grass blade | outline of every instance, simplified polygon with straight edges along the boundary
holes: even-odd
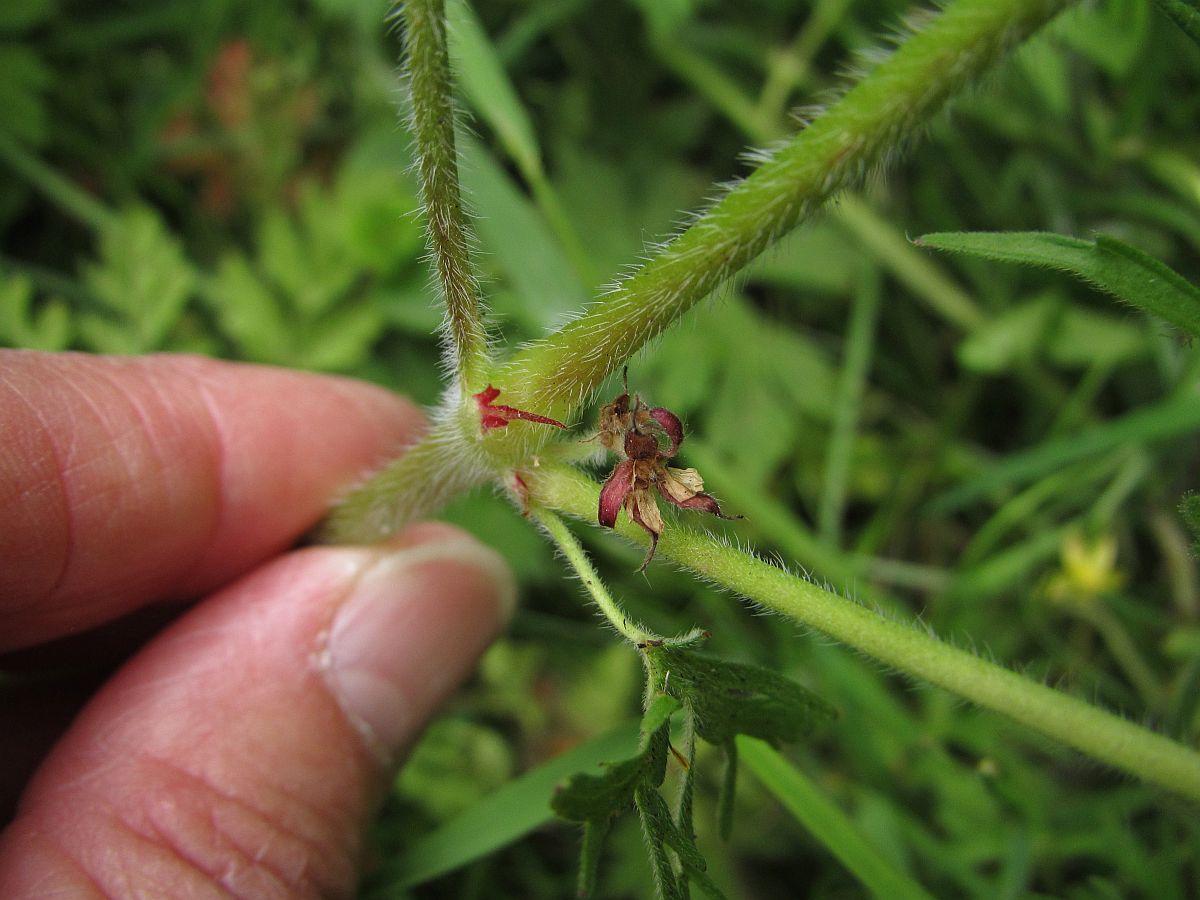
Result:
[[[636,719],[547,762],[518,778],[412,845],[395,862],[388,865],[390,872],[382,878],[393,889],[406,889],[425,882],[465,865],[517,840],[536,828],[556,818],[549,805],[554,788],[560,781],[577,772],[594,768],[602,762],[632,756],[637,744],[638,724]]]
[[[1049,473],[1069,463],[1128,444],[1142,444],[1178,436],[1200,428],[1200,402],[1193,392],[1185,392],[1177,396],[1072,436],[1044,443],[995,463],[969,481],[938,496],[929,503],[927,510],[930,515],[942,515],[960,508],[998,488],[1032,479]]]
[[[811,780],[765,742],[742,735],[736,741],[740,756],[746,767],[855,877],[877,897],[893,900],[931,900],[930,894],[872,847],[844,812],[817,788]]]

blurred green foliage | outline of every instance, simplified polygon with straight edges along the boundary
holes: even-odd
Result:
[[[1061,18],[937,124],[924,143],[858,197],[794,234],[630,365],[631,387],[684,418],[690,434],[682,455],[745,520],[727,532],[861,600],[922,617],[935,630],[1196,745],[1200,737],[1200,577],[1179,500],[1200,482],[1195,428],[1171,429],[1162,416],[1196,394],[1200,354],[1178,331],[1061,273],[913,249],[903,236],[952,231],[1111,235],[1196,283],[1200,274],[1200,49],[1170,19],[1139,0],[1099,0]],[[0,344],[107,352],[186,350],[359,375],[433,402],[439,391],[436,322],[418,223],[387,2],[170,0],[157,3],[7,0],[0,20]],[[820,103],[909,6],[901,0],[632,1],[479,0],[467,41],[483,74],[463,97],[474,136],[463,141],[464,179],[495,329],[508,342],[531,339],[571,312],[726,180],[748,170],[737,154],[785,132],[790,108]],[[1200,881],[1200,821],[1186,804],[1113,775],[935,690],[920,690],[780,621],[745,615],[734,600],[663,567],[632,576],[641,553],[589,532],[582,538],[629,611],[663,634],[702,624],[721,654],[770,665],[833,703],[840,716],[789,755],[885,860],[938,896],[1187,897]],[[451,816],[468,815],[498,783],[639,716],[637,662],[602,629],[531,527],[497,497],[473,496],[449,513],[507,553],[526,587],[523,612],[448,720],[434,728],[396,787],[379,830],[379,853],[390,859]],[[730,843],[715,838],[720,771],[698,749],[695,824],[712,879],[729,897],[858,896],[855,877],[750,777],[739,786]],[[577,834],[549,827],[412,892],[422,897],[563,897],[574,891]],[[1121,584],[1095,598],[1102,617],[1046,599],[1070,533],[1112,540]],[[608,840],[597,896],[653,896],[635,820],[623,819]],[[384,865],[365,893],[397,896]],[[876,309],[850,325],[875,290]]]

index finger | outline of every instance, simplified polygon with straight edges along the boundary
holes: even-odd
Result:
[[[87,630],[152,602],[193,597],[228,581],[291,544],[322,515],[336,495],[419,434],[425,421],[415,405],[378,387],[346,379],[186,356],[122,358],[0,350],[0,652]]]

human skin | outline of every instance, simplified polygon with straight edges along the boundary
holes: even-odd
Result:
[[[182,356],[115,358],[0,350],[0,654],[0,671],[25,670],[8,694],[44,687],[46,668],[83,668],[102,643],[106,654],[141,622],[169,619],[94,694],[41,760],[0,839],[0,897],[105,896],[351,896],[360,875],[364,836],[391,772],[428,719],[470,671],[513,608],[513,584],[504,561],[458,528],[421,523],[381,546],[291,549],[346,487],[419,434],[425,422],[413,404],[378,388],[349,380]],[[0,730],[32,742],[46,731],[47,707],[5,701],[0,707]]]

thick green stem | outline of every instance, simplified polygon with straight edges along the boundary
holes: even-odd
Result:
[[[469,240],[461,205],[443,0],[407,0],[402,5],[410,82],[413,132],[418,153],[423,205],[427,221],[427,242],[436,267],[439,286],[446,308],[446,332],[454,367],[466,392],[481,390],[487,377],[488,355],[481,296],[468,254]]]
[[[1200,753],[1121,718],[944,643],[918,627],[893,621],[735,548],[714,540],[710,534],[670,524],[658,544],[658,555],[853,648],[916,679],[924,680],[1011,718],[1096,759],[1195,800],[1200,800]],[[525,478],[534,501],[583,519],[594,520],[599,486],[576,471],[563,467],[543,467]],[[644,533],[623,519],[616,529],[629,538],[644,544]]]
[[[560,418],[566,417],[624,360],[743,267],[833,195],[862,179],[863,175],[904,147],[944,105],[1010,48],[1058,13],[1071,0],[957,0],[907,41],[824,114],[774,154],[645,265],[577,319],[549,338],[527,348],[508,363],[500,379],[518,392],[521,405]]]
[[[449,406],[436,411],[434,424],[423,438],[368,481],[344,497],[320,526],[315,536],[318,541],[326,543],[370,543],[384,539],[416,519],[434,513],[457,495],[495,479],[495,474],[479,453],[478,446],[467,441],[462,423],[463,407]]]

